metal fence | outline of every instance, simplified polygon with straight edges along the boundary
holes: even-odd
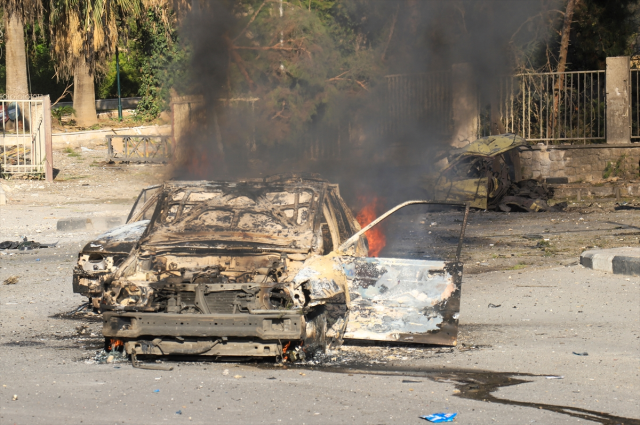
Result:
[[[44,111],[48,104],[48,97],[31,95],[29,99],[22,100],[0,99],[0,174],[5,177],[20,175],[28,175],[36,177],[43,177],[46,170],[46,136],[51,134],[50,123],[50,111]]]
[[[532,142],[591,142],[604,141],[606,137],[606,104],[605,71],[580,71],[578,72],[523,74],[501,79],[499,85],[499,114],[506,131],[518,134]]]
[[[149,163],[167,162],[173,158],[173,145],[170,136],[161,136],[113,135],[106,136],[108,155],[108,159],[117,162],[151,162]]]
[[[434,73],[418,74],[392,75],[386,77],[387,87],[385,100],[388,114],[383,124],[383,134],[391,136],[401,136],[408,131],[413,133],[418,126],[428,128],[430,133],[444,135],[451,134],[453,121],[451,72],[432,72]]]

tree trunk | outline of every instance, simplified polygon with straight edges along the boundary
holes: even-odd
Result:
[[[568,0],[565,12],[562,33],[557,71],[559,73],[554,90],[553,117],[552,127],[550,137],[554,137],[559,113],[560,91],[564,85],[564,73],[566,69],[566,64],[568,52],[572,19],[573,19],[574,9],[579,0]]]
[[[27,73],[26,54],[23,23],[18,14],[12,14],[9,18],[5,11],[5,32],[6,54],[6,88],[7,98],[12,99],[27,99],[29,92]]]
[[[74,74],[74,84],[73,107],[75,111],[76,125],[84,127],[89,127],[98,123],[95,105],[95,89],[93,77],[84,59],[76,68]]]

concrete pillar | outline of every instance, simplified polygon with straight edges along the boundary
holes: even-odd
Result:
[[[471,66],[467,63],[461,63],[452,65],[452,98],[453,120],[453,137],[450,145],[457,147],[463,147],[474,141],[478,138],[479,115],[478,92]]]
[[[616,144],[631,143],[630,95],[629,79],[630,75],[630,57],[622,56],[624,57],[607,57],[606,62],[606,134],[607,143]]]

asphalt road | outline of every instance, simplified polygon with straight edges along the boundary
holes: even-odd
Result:
[[[83,316],[73,318],[63,315],[78,306],[83,298],[72,293],[70,276],[80,241],[89,237],[85,234],[74,234],[61,241],[58,248],[0,256],[0,282],[10,275],[19,275],[18,283],[0,287],[0,424],[240,423],[280,423],[311,424],[344,423],[396,424],[425,423],[419,416],[439,412],[458,412],[457,424],[507,424],[640,423],[640,279],[601,273],[575,266],[504,271],[464,276],[460,344],[456,349],[347,346],[330,354],[318,364],[278,367],[269,362],[245,364],[174,361],[172,372],[133,369],[130,364],[96,364],[92,359],[102,345],[99,317]]]
[[[171,361],[172,372],[133,369],[129,363],[97,364],[93,358],[103,346],[99,316],[66,315],[84,301],[72,293],[71,275],[80,247],[93,236],[88,232],[55,232],[55,220],[72,217],[125,216],[140,188],[161,180],[162,168],[141,166],[103,166],[99,152],[82,153],[76,158],[56,151],[56,166],[62,169],[59,180],[52,184],[30,181],[4,181],[11,203],[0,207],[0,239],[14,240],[23,235],[41,242],[59,241],[57,248],[20,253],[0,252],[0,283],[12,275],[19,278],[14,285],[0,285],[0,424],[138,424],[177,423],[414,424],[427,423],[418,416],[441,412],[458,412],[458,424],[571,424],[575,423],[640,424],[640,278],[600,273],[577,265],[579,253],[588,246],[608,247],[638,244],[638,211],[616,211],[611,204],[583,203],[566,213],[531,214],[474,212],[471,216],[462,258],[465,262],[458,348],[451,349],[348,345],[314,362],[280,367],[269,362],[236,364]],[[386,254],[424,258],[443,241],[454,241],[460,215],[442,213],[422,216],[403,215],[397,222],[387,221],[388,248]]]

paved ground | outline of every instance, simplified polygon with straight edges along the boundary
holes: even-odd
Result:
[[[458,412],[460,424],[571,424],[575,423],[640,424],[640,279],[594,271],[576,264],[582,246],[617,246],[637,243],[638,227],[637,210],[614,210],[611,204],[566,213],[524,214],[473,213],[464,255],[467,266],[463,284],[460,345],[454,349],[348,345],[318,361],[285,368],[267,362],[254,364],[173,362],[173,372],[132,369],[130,364],[97,364],[91,359],[103,347],[98,316],[65,316],[83,301],[71,291],[71,271],[81,244],[93,236],[89,233],[56,233],[55,219],[89,215],[125,215],[139,188],[156,181],[160,167],[141,167],[88,173],[67,156],[60,176],[88,175],[48,186],[40,182],[6,182],[12,203],[2,207],[0,226],[2,239],[25,235],[42,242],[59,241],[58,248],[0,255],[0,282],[15,274],[18,283],[0,286],[0,423],[101,423],[371,423],[375,424],[424,423],[418,416],[438,412]],[[436,213],[428,216],[421,212],[389,224],[389,250],[423,258],[434,243],[428,236],[450,241],[459,216]],[[118,185],[110,182],[118,175]]]

